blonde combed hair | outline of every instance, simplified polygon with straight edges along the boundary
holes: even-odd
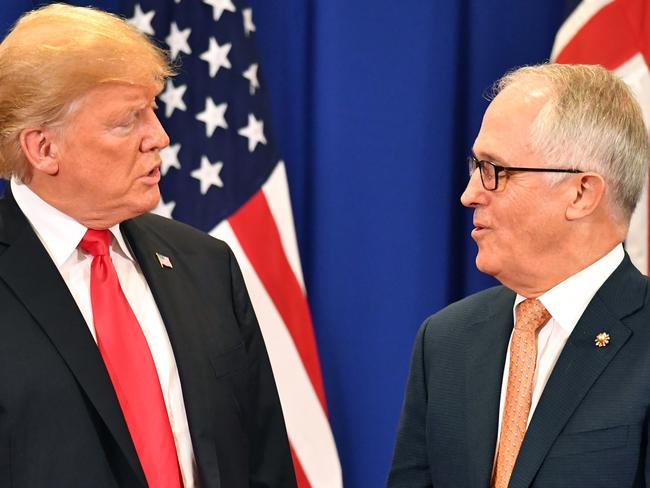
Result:
[[[14,176],[23,180],[29,176],[28,165],[20,146],[20,133],[24,128],[56,126],[74,108],[74,102],[80,99],[92,88],[105,83],[121,83],[161,87],[165,79],[173,74],[165,52],[153,44],[147,37],[118,16],[89,7],[77,7],[61,4],[53,4],[25,14],[16,24],[0,45],[0,176],[7,178]]]
[[[530,140],[532,147],[544,155],[547,161],[565,167],[596,172],[604,178],[608,185],[607,198],[614,215],[624,222],[628,223],[641,195],[648,169],[648,134],[644,123],[640,106],[628,86],[615,74],[598,65],[543,64],[535,66],[525,66],[508,73],[495,84],[496,93],[515,83],[540,83],[550,87],[549,99],[539,112],[531,129]],[[551,178],[563,178],[554,174]]]

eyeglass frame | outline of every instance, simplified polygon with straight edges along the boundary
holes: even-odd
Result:
[[[470,178],[477,169],[479,170],[482,185],[485,190],[490,191],[497,191],[499,180],[499,173],[504,172],[540,172],[563,173],[579,174],[584,172],[584,171],[576,169],[544,168],[516,167],[498,165],[490,161],[484,160],[479,160],[473,152],[467,158],[469,173]],[[494,188],[488,188],[485,182],[483,174],[483,168],[486,163],[494,168]]]

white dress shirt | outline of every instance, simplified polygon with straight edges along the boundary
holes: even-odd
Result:
[[[598,290],[624,259],[623,245],[619,244],[599,260],[549,290],[538,298],[551,315],[551,319],[539,330],[537,337],[537,361],[534,375],[531,407],[528,419],[529,423],[547,382],[567,340],[591,300]],[[501,393],[499,417],[499,437],[500,434],[508,380],[510,357],[510,343],[509,343],[504,370]],[[516,320],[516,306],[527,298],[517,294],[514,304],[513,315]]]
[[[138,264],[133,257],[122,235],[118,225],[109,229],[114,238],[110,246],[110,255],[115,267],[121,287],[142,329],[152,354],[167,410],[176,447],[184,488],[193,488],[197,486],[196,466],[177,366],[167,332],[148,284]],[[93,257],[79,249],[78,245],[87,230],[85,226],[45,202],[25,185],[12,179],[11,190],[18,205],[25,215],[62,276],[96,341],[90,293],[90,268]]]

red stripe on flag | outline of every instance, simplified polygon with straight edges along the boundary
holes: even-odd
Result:
[[[599,64],[609,69],[615,69],[637,53],[646,51],[646,40],[641,36],[649,19],[650,9],[646,8],[646,0],[617,0],[604,7],[588,20],[561,51],[555,61],[559,63]]]
[[[264,194],[261,189],[245,204],[227,219],[243,249],[290,332],[303,364],[325,412],[327,411],[320,367],[310,312],[305,295],[285,255],[278,230]]]
[[[305,474],[301,464],[292,446],[290,445],[291,454],[293,461],[294,469],[296,477],[298,488],[312,488]]]

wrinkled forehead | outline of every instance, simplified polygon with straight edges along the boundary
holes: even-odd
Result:
[[[154,104],[156,96],[160,93],[162,86],[160,83],[152,83],[144,85],[119,82],[112,82],[110,83],[103,83],[92,87],[76,98],[69,103],[64,115],[61,120],[62,125],[68,122],[78,114],[82,112],[96,112],[100,111],[107,112],[112,111],[116,113],[138,107]]]

